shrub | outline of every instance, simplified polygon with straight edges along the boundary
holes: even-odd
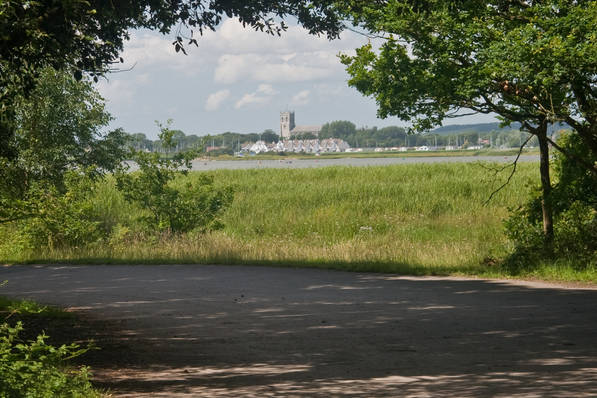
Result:
[[[68,361],[83,354],[88,351],[90,347],[82,348],[76,344],[64,344],[58,347],[46,343],[48,337],[43,333],[37,336],[34,340],[24,341],[21,337],[23,330],[23,325],[20,320],[9,325],[7,316],[4,323],[0,323],[0,398],[29,397],[34,398],[67,397],[77,398],[102,396],[92,386],[89,380],[89,370],[85,367],[76,368],[69,366]],[[43,321],[66,316],[68,315],[60,310],[41,306],[36,302],[24,300],[10,300],[0,296],[0,314],[24,316],[28,319]]]
[[[91,200],[96,183],[85,174],[72,171],[65,176],[65,191],[62,192],[51,186],[38,185],[31,188],[28,199],[29,205],[35,207],[30,216],[18,221],[18,227],[19,241],[24,248],[48,247],[52,248],[66,246],[76,247],[83,246],[101,239],[104,235],[99,220]]]
[[[513,243],[515,249],[509,261],[511,265],[531,265],[539,260],[560,258],[570,260],[578,267],[585,267],[591,264],[597,264],[597,177],[579,163],[556,151],[553,164],[556,182],[550,195],[554,214],[554,240],[552,250],[546,250],[543,241],[541,203],[538,189],[533,192],[529,201],[518,209],[514,210],[505,224],[507,235]],[[557,143],[565,150],[589,164],[595,164],[597,156],[584,146],[576,134],[568,133],[561,136]]]
[[[75,369],[66,367],[67,360],[81,355],[88,350],[75,344],[65,345],[58,347],[46,344],[47,336],[41,334],[35,341],[23,342],[19,341],[19,333],[24,329],[19,321],[13,328],[6,323],[0,324],[0,398],[23,397],[48,398],[55,397],[101,397],[99,393],[94,390],[89,380],[89,370],[85,367]]]
[[[120,172],[116,174],[117,186],[127,201],[136,203],[143,209],[148,211],[150,215],[139,217],[149,229],[176,233],[194,230],[203,231],[218,228],[220,224],[218,218],[221,213],[232,201],[233,193],[231,188],[216,189],[213,185],[213,178],[204,174],[195,181],[179,185],[175,184],[177,177],[187,174],[190,169],[190,161],[195,156],[195,152],[176,153],[172,158],[165,158],[156,153],[134,152],[134,158],[139,167],[139,171],[132,173]],[[158,124],[161,130],[160,137],[164,147],[168,147],[172,142],[173,130]]]

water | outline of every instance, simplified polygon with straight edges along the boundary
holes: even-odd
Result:
[[[467,162],[465,163],[484,162],[512,163],[515,159],[515,156],[455,156],[453,157],[414,157],[370,158],[349,158],[327,159],[323,158],[305,159],[259,160],[209,161],[194,160],[192,164],[192,170],[203,171],[222,169],[244,169],[267,168],[282,168],[286,169],[295,168],[313,168],[333,166],[351,166],[355,167],[372,166],[383,166],[399,164],[442,163]],[[518,160],[522,162],[538,162],[540,158],[536,155],[523,155]]]
[[[323,158],[303,159],[261,160],[194,160],[192,163],[192,170],[199,171],[205,171],[221,169],[250,169],[281,168],[285,169],[302,168],[315,168],[333,166],[350,166],[354,167],[375,166],[385,166],[399,164],[444,163],[464,162],[465,163],[486,162],[511,163],[515,160],[515,156],[455,156],[451,157],[419,157],[365,158],[347,158],[327,159]],[[519,159],[520,162],[539,162],[539,155],[522,155]],[[130,171],[138,170],[136,163],[132,161],[127,161]]]

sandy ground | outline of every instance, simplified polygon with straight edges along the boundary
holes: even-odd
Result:
[[[110,323],[117,338],[128,348],[110,362],[93,369],[99,384],[111,389],[116,397],[490,397],[564,397],[597,396],[597,290],[566,287],[535,283],[445,278],[423,278],[305,269],[223,266],[17,266],[0,268],[0,279],[9,281],[0,290],[0,294],[26,298],[61,306]]]

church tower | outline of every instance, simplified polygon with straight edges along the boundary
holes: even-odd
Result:
[[[286,139],[290,138],[290,134],[291,130],[295,128],[295,115],[293,111],[286,111],[280,113],[280,136],[282,139]]]

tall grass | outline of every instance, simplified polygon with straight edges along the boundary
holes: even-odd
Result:
[[[125,202],[109,178],[98,190],[95,203],[106,227],[120,232],[112,240],[87,247],[13,252],[5,247],[2,254],[12,253],[6,260],[14,262],[171,263],[224,263],[302,265],[396,272],[429,273],[479,272],[484,260],[505,255],[509,249],[501,221],[508,215],[508,208],[522,204],[528,196],[528,183],[537,181],[536,165],[522,163],[510,184],[497,194],[491,202],[484,204],[493,190],[507,177],[506,172],[496,176],[480,164],[445,163],[370,167],[337,167],[306,169],[223,170],[212,172],[217,184],[235,186],[235,200],[223,219],[224,229],[206,235],[192,234],[177,236],[144,236],[127,233],[135,230],[135,218],[141,211]],[[183,178],[198,179],[198,173],[192,173]]]

